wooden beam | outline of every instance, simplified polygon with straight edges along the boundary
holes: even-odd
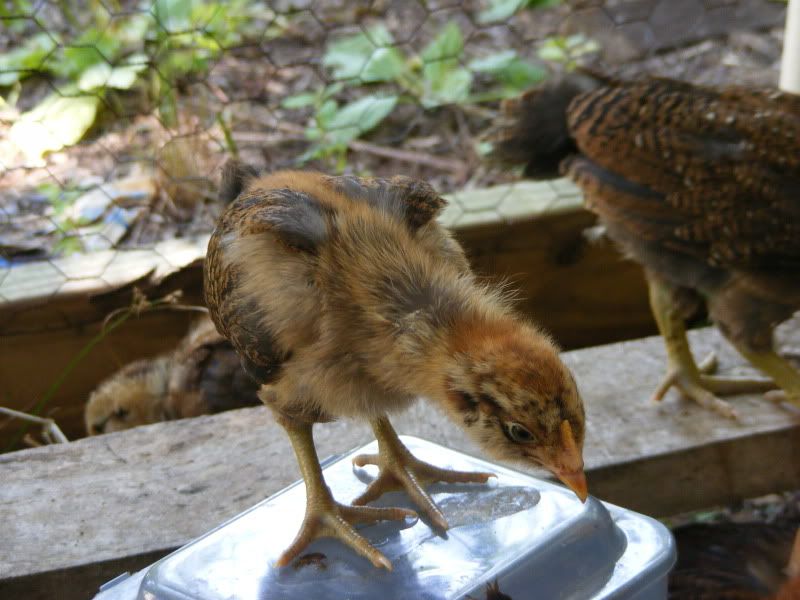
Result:
[[[286,436],[262,407],[187,420],[164,423],[61,445],[0,455],[0,515],[4,543],[0,544],[0,590],[14,589],[13,598],[86,598],[104,581],[187,542],[294,481],[299,474]],[[587,406],[588,427],[585,455],[591,492],[599,498],[658,517],[800,486],[800,418],[754,395],[733,398],[742,420],[729,421],[670,394],[659,406],[648,401],[665,368],[664,344],[657,337],[634,341],[566,353],[564,358],[574,370]],[[425,402],[392,419],[398,430],[475,454],[481,454],[459,429]],[[344,452],[373,438],[364,423],[340,422],[316,427],[316,441],[321,456]],[[713,328],[690,333],[696,355],[717,351],[723,373],[750,372]],[[800,319],[780,329],[783,344],[800,344]]]

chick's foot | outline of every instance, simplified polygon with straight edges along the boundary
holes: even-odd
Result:
[[[276,566],[283,567],[292,562],[315,539],[323,537],[338,538],[377,567],[392,569],[390,561],[353,528],[353,524],[368,523],[386,520],[399,520],[418,517],[414,511],[400,508],[384,508],[342,505],[334,501],[329,487],[325,483],[313,440],[311,423],[284,421],[280,422],[286,430],[296,455],[306,488],[306,511],[300,530],[293,541],[277,560]]]
[[[422,486],[435,482],[460,483],[484,483],[495,474],[484,472],[467,472],[440,468],[424,462],[414,457],[402,443],[387,419],[382,417],[373,421],[372,426],[379,443],[379,453],[356,456],[352,461],[356,466],[375,465],[379,467],[379,473],[362,494],[353,501],[353,505],[363,505],[378,498],[386,492],[404,490],[419,509],[436,527],[445,530],[449,527],[447,520]]]
[[[366,539],[357,532],[352,525],[389,520],[399,520],[418,517],[414,511],[400,508],[386,508],[344,505],[334,501],[329,493],[323,493],[307,498],[306,513],[300,530],[294,540],[279,558],[276,564],[280,567],[287,566],[305,550],[307,546],[317,538],[328,537],[339,539],[377,567],[382,567],[388,570],[392,570],[391,562]]]

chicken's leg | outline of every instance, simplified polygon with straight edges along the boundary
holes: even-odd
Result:
[[[774,389],[775,384],[769,380],[756,378],[725,378],[708,375],[703,372],[714,370],[712,363],[707,361],[702,371],[697,366],[688,343],[683,317],[675,307],[672,298],[672,288],[666,283],[653,276],[648,277],[651,307],[660,332],[665,341],[668,357],[668,373],[653,395],[654,400],[661,400],[668,390],[673,386],[677,387],[686,397],[729,418],[736,418],[736,414],[730,404],[718,398],[715,394],[757,393]]]
[[[780,389],[767,394],[768,398],[778,401],[786,401],[800,408],[800,374],[787,359],[772,350],[765,352],[756,352],[740,347],[739,350],[742,354],[751,364],[770,376]]]
[[[286,566],[300,554],[307,545],[317,538],[324,537],[334,537],[339,539],[369,560],[377,567],[392,568],[390,561],[353,528],[352,524],[367,523],[384,520],[399,520],[408,517],[418,517],[413,511],[399,508],[385,508],[343,505],[336,502],[324,480],[314,445],[311,424],[283,424],[288,434],[295,452],[306,487],[306,507],[305,516],[300,530],[294,540],[276,562],[279,567]]]
[[[414,457],[402,443],[386,417],[379,417],[371,422],[379,447],[379,454],[361,455],[355,457],[353,463],[360,467],[369,464],[379,465],[379,475],[370,484],[363,494],[353,501],[353,505],[363,505],[379,497],[387,491],[405,490],[412,500],[434,525],[444,530],[448,528],[447,521],[428,493],[422,488],[424,484],[440,481],[455,483],[484,483],[494,474],[482,472],[465,472],[435,467]]]

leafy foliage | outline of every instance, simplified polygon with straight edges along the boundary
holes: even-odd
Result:
[[[504,51],[465,63],[463,34],[456,22],[449,22],[418,54],[406,54],[397,47],[391,34],[384,25],[378,24],[353,35],[329,43],[321,63],[330,70],[335,83],[315,92],[296,95],[285,99],[283,106],[292,110],[313,106],[315,112],[306,134],[315,144],[300,160],[330,155],[341,157],[349,143],[379,125],[401,101],[416,101],[428,110],[447,105],[490,100],[512,96],[545,78],[545,69],[518,57],[514,51]],[[379,85],[392,83],[400,89],[402,94],[370,93],[354,101],[341,104],[334,99],[348,87]],[[473,95],[472,88],[477,73],[496,82],[492,92]]]
[[[573,69],[577,64],[576,59],[583,55],[595,52],[599,49],[598,44],[594,41],[581,34],[576,34],[565,37],[554,37],[546,40],[539,50],[539,57],[547,61],[563,63],[569,69]]]
[[[542,8],[555,6],[559,4],[561,0],[489,0],[487,8],[479,13],[478,18],[478,22],[483,24],[487,23],[503,21],[509,18],[519,10],[528,7],[540,7]]]
[[[207,0],[155,0],[152,5],[145,3],[141,12],[124,13],[112,18],[101,3],[91,3],[95,11],[83,16],[89,22],[76,24],[82,33],[70,38],[43,32],[30,36],[20,47],[0,55],[0,88],[18,85],[35,73],[55,80],[57,90],[32,109],[21,114],[12,127],[10,137],[28,157],[34,159],[79,141],[94,122],[107,94],[133,89],[138,84],[148,89],[150,96],[158,101],[162,116],[168,125],[173,121],[175,97],[170,85],[190,75],[204,73],[224,48],[241,43],[247,35],[262,36],[256,17],[265,18],[279,28],[282,23],[265,4],[236,0],[224,3]],[[26,1],[15,0],[12,7],[2,9],[0,16],[22,15],[31,8]],[[160,76],[147,78],[143,76],[147,70],[154,70]]]

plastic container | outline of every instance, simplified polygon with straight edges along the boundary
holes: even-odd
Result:
[[[492,471],[498,476],[488,484],[438,484],[428,488],[451,525],[446,535],[438,535],[423,521],[371,525],[359,530],[393,562],[393,572],[377,569],[336,540],[320,539],[307,548],[305,564],[276,569],[272,564],[296,534],[304,514],[305,490],[299,481],[130,578],[122,576],[105,585],[95,600],[298,600],[313,599],[448,600],[469,597],[484,600],[487,582],[497,581],[500,591],[514,599],[612,599],[664,600],[667,596],[667,576],[676,559],[674,540],[666,527],[648,517],[590,498],[583,504],[566,488],[412,437],[401,437],[415,456],[434,464],[464,470]],[[375,472],[356,468],[350,462],[357,453],[378,451],[376,442],[326,462],[323,474],[336,499],[344,503],[357,496]],[[384,495],[375,505],[413,507],[402,492]]]

